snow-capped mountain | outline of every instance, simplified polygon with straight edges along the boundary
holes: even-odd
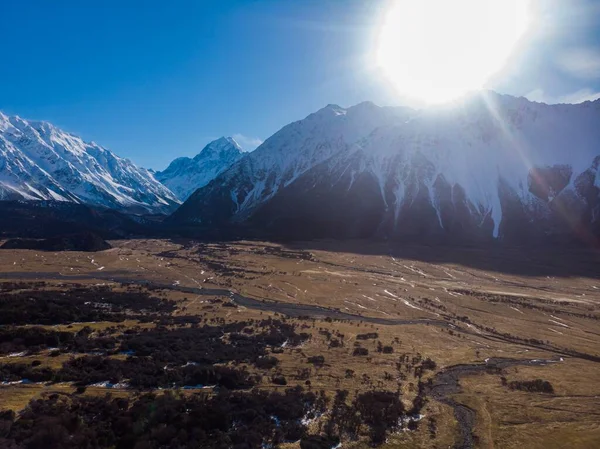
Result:
[[[207,186],[197,191],[172,217],[179,222],[206,224],[206,219],[224,223],[243,222],[246,226],[289,237],[365,237],[375,235],[412,238],[437,236],[450,238],[528,240],[536,236],[586,234],[600,223],[600,101],[579,104],[548,105],[488,92],[468,98],[457,104],[414,112],[410,118],[393,116],[389,123],[382,119],[382,109],[372,105],[354,107],[367,110],[371,125],[354,134],[347,134],[343,144],[332,147],[331,129],[342,125],[330,116],[336,112],[349,115],[354,108],[343,110],[329,107],[291,126],[302,130],[294,134],[287,126],[257,150],[263,152],[260,171],[243,159]],[[303,169],[289,172],[275,155],[281,155]]]
[[[183,157],[178,158],[172,161],[165,171],[155,173],[155,178],[165,185],[183,201],[187,199],[195,190],[206,185],[213,179],[235,162],[242,158],[244,154],[242,149],[234,139],[230,137],[223,137],[206,145],[200,153],[193,158]]]
[[[10,117],[0,113],[0,200],[53,200],[85,203],[134,212],[166,212],[172,210],[179,202],[175,195],[153,177],[148,170],[135,166],[131,161],[119,157],[97,144],[84,142],[81,138],[65,132],[46,122],[28,121],[16,116]]]
[[[174,214],[173,221],[200,223],[207,226],[217,225],[231,221],[239,222],[249,217],[253,210],[276,195],[279,191],[290,185],[307,171],[341,151],[348,151],[352,143],[367,136],[376,128],[405,120],[409,117],[412,111],[406,108],[381,108],[368,101],[347,109],[334,105],[329,105],[304,119],[286,126],[269,138],[253,152],[236,162],[206,186],[196,191]]]

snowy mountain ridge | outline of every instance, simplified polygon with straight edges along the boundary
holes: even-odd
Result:
[[[175,195],[156,180],[148,170],[136,166],[129,160],[118,157],[108,150],[94,143],[87,143],[77,136],[67,133],[47,122],[28,121],[16,116],[10,117],[0,112],[0,200],[54,200],[84,203],[134,212],[169,212],[180,202]]]
[[[549,202],[558,194],[574,190],[576,177],[592,167],[595,158],[600,155],[600,103],[584,105],[548,105],[530,102],[526,99],[494,94],[486,97],[473,98],[451,109],[432,109],[415,116],[410,122],[394,127],[384,127],[377,130],[368,139],[357,144],[353,150],[360,153],[362,166],[354,172],[367,171],[373,175],[382,189],[382,197],[388,206],[393,203],[395,219],[406,199],[407,170],[416,165],[416,158],[425,157],[431,169],[421,180],[425,186],[442,227],[438,202],[434,196],[436,181],[460,186],[473,209],[472,213],[483,219],[489,214],[494,222],[494,236],[497,237],[502,219],[501,195],[498,185],[500,179],[529,209],[539,205],[540,197],[531,191],[533,183],[546,181],[533,178],[536,168],[564,167],[570,173],[568,183],[557,192],[549,192]],[[384,191],[386,186],[394,185],[392,199]],[[597,174],[594,185],[600,188],[600,174]],[[342,159],[352,156],[339,155]],[[388,171],[393,165],[395,172]]]
[[[579,104],[548,105],[487,91],[451,105],[401,113],[366,103],[346,109],[330,105],[305,119],[287,126],[270,138],[250,156],[239,161],[189,198],[171,218],[176,222],[207,226],[241,223],[269,233],[283,233],[290,237],[363,237],[375,235],[398,237],[409,235],[513,239],[526,235],[545,236],[598,226],[600,213],[600,101]]]
[[[182,209],[177,211],[175,220],[191,213],[193,222],[208,224],[229,220],[242,221],[251,214],[254,209],[271,198],[317,164],[321,163],[340,151],[345,150],[354,142],[366,136],[379,126],[398,122],[406,119],[414,112],[407,108],[381,108],[368,101],[347,109],[331,104],[301,120],[289,124],[269,138],[254,151],[238,161],[218,176],[208,185],[192,194]],[[195,214],[197,206],[190,206],[196,201],[203,201],[203,198],[210,198],[210,204],[203,204],[201,217]],[[214,196],[206,194],[213,191]]]
[[[155,178],[165,185],[183,201],[185,200],[197,189],[204,186],[238,160],[242,158],[244,154],[242,149],[236,141],[230,137],[222,137],[205,146],[202,151],[193,158],[185,157],[180,157],[172,161],[168,167],[163,171],[155,173]]]

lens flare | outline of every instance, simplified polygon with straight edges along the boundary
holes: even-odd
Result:
[[[377,63],[402,95],[415,98],[430,103],[446,102],[459,97],[469,91],[480,89],[490,77],[503,68],[507,60],[527,30],[528,26],[528,1],[524,0],[397,0],[392,3],[381,27],[376,54]]]

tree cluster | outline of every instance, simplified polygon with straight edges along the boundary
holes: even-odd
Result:
[[[88,326],[78,332],[58,331],[50,330],[39,327],[23,327],[10,326],[0,328],[0,355],[13,353],[26,352],[33,354],[37,353],[42,350],[50,348],[59,348],[64,351],[76,352],[80,353],[113,351],[117,348],[118,341],[116,337],[107,335],[108,333],[104,331],[103,335],[97,335],[93,338],[90,338],[91,330]]]
[[[537,379],[529,381],[512,381],[508,383],[508,387],[512,390],[518,390],[522,391],[531,392],[547,393],[552,394],[554,393],[554,389],[550,382],[540,379]]]
[[[268,350],[273,345],[279,346],[286,342],[291,346],[310,338],[310,334],[295,332],[295,327],[280,320],[269,319],[255,322],[237,322],[213,326],[197,326],[177,328],[158,327],[147,329],[129,329],[122,334],[91,338],[91,329],[86,327],[77,333],[61,332],[35,328],[12,328],[0,329],[0,350],[26,349],[32,351],[41,347],[59,346],[62,351],[72,351],[85,352],[90,349],[105,351],[99,355],[87,355],[69,360],[60,369],[55,370],[22,364],[0,364],[0,381],[9,382],[24,380],[36,382],[73,382],[80,386],[104,382],[113,384],[126,383],[133,388],[142,389],[205,386],[218,386],[230,389],[246,389],[256,384],[260,380],[255,376],[251,376],[245,368],[238,368],[221,365],[227,363],[251,363],[262,369],[271,369],[278,364],[277,358],[269,355]],[[130,355],[125,360],[109,357],[118,352]],[[281,386],[288,383],[276,378]]]
[[[379,445],[384,442],[388,432],[397,430],[405,413],[404,406],[398,393],[387,391],[370,391],[357,395],[352,402],[348,400],[348,391],[338,389],[328,419],[324,427],[325,434],[329,437],[356,439],[365,432],[373,445]]]
[[[228,392],[223,392],[215,396],[201,395],[186,396],[168,392],[162,395],[146,394],[133,401],[121,398],[104,397],[72,396],[53,394],[46,398],[32,401],[16,421],[14,413],[3,413],[0,417],[0,448],[40,448],[49,449],[104,448],[127,449],[200,447],[207,449],[258,449],[266,447],[276,447],[285,441],[305,440],[308,436],[306,426],[301,422],[304,418],[326,411],[326,402],[323,397],[296,387],[287,390],[283,393],[258,391],[243,394]]]
[[[110,321],[122,321],[131,314],[164,313],[172,312],[175,308],[175,302],[158,298],[141,291],[114,291],[107,288],[97,287],[93,288],[73,288],[65,291],[49,290],[36,290],[24,291],[20,290],[13,293],[0,292],[0,325],[20,325],[31,324],[50,325],[77,322]],[[150,315],[147,319],[154,319]]]

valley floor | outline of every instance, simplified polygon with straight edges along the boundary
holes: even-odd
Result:
[[[20,330],[34,326],[52,332],[78,333],[87,326],[85,341],[80,334],[69,346],[55,348],[37,342],[35,347],[19,347],[16,339],[0,338],[0,374],[21,372],[2,367],[19,364],[54,370],[51,379],[29,383],[6,377],[0,388],[0,409],[22,412],[32,398],[48,398],[57,391],[66,398],[111,394],[117,397],[139,398],[142,391],[177,390],[188,396],[198,393],[199,386],[188,383],[205,373],[189,373],[184,357],[199,356],[188,348],[195,346],[194,322],[220,329],[227,345],[240,338],[235,323],[244,323],[260,351],[248,357],[237,344],[235,355],[224,361],[221,351],[230,351],[215,341],[205,354],[215,351],[214,360],[202,361],[214,367],[243,368],[249,376],[243,390],[280,391],[298,384],[312,393],[322,391],[332,405],[337,390],[348,390],[348,403],[370,391],[400,393],[403,410],[402,423],[388,424],[382,447],[585,448],[600,446],[600,301],[599,252],[579,249],[557,252],[527,249],[427,247],[356,241],[298,242],[286,245],[252,241],[205,243],[186,240],[112,240],[113,249],[95,253],[0,250],[0,313],[13,295],[35,291],[67,296],[84,290],[106,295],[111,315],[84,308],[96,299],[84,299],[74,315],[54,315],[55,322],[36,317],[13,323]],[[377,430],[364,413],[354,439],[331,419],[333,408],[306,420],[305,426],[310,435],[327,433],[329,421],[345,447],[367,447]],[[154,374],[142,379],[126,377],[127,363],[138,363],[141,349],[152,348],[146,355],[177,373],[167,379]],[[81,358],[97,356],[117,361],[121,375],[117,382],[100,382]],[[161,344],[136,341],[136,335],[152,336],[157,341],[186,341],[188,346],[174,345],[158,348]],[[124,306],[118,294],[132,295],[134,291],[166,303],[142,296]],[[282,440],[281,447],[298,448],[303,440]],[[87,383],[76,377],[85,371]],[[268,340],[276,334],[286,341]],[[213,394],[213,385],[201,394]],[[261,363],[272,356],[276,361]]]

